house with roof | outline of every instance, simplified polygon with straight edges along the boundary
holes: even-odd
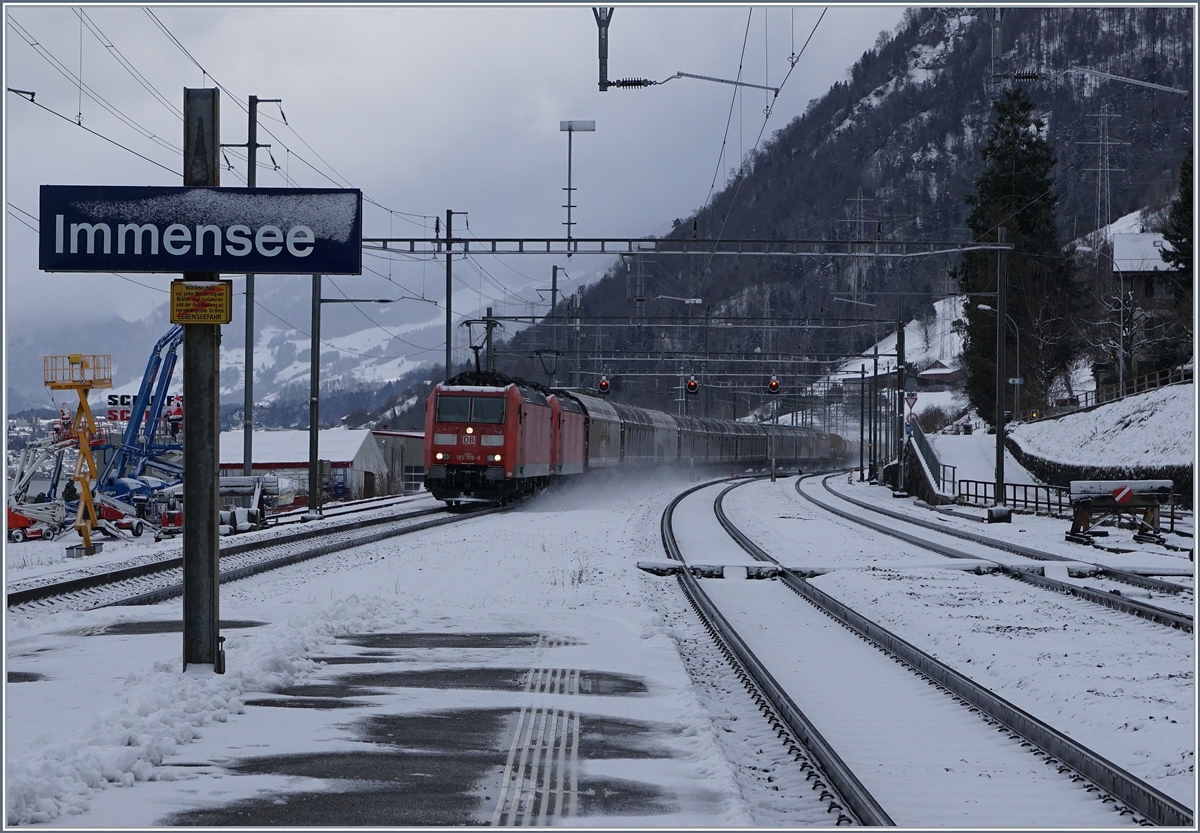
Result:
[[[328,461],[327,471],[323,468],[322,477],[326,494],[336,497],[367,497],[385,493],[389,472],[387,461],[371,431],[334,428],[318,430],[318,460]],[[305,430],[269,430],[253,432],[252,473],[264,475],[273,474],[286,476],[301,483],[304,490],[308,490],[309,458],[309,432]],[[243,474],[243,431],[226,431],[219,435],[219,468],[221,476],[239,476]]]
[[[944,391],[957,388],[965,384],[966,372],[962,367],[952,367],[940,360],[935,360],[917,375],[917,390],[938,391]]]
[[[1174,300],[1170,284],[1163,279],[1165,272],[1172,271],[1172,267],[1162,259],[1162,253],[1173,249],[1160,233],[1117,233],[1112,235],[1113,252],[1112,256],[1113,276],[1119,283],[1123,281],[1134,302],[1149,310],[1169,307]]]

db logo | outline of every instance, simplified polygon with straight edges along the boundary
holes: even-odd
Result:
[[[476,443],[476,437],[473,435],[463,435],[463,443],[464,445]]]

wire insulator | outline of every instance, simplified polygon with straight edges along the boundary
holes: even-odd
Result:
[[[610,85],[622,88],[636,88],[652,86],[658,82],[643,78],[625,78],[610,82]]]

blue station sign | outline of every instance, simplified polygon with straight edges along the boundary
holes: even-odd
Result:
[[[181,273],[194,272],[278,274],[362,274],[362,192],[355,189],[307,189],[191,187],[43,186],[40,195],[39,268],[44,271]]]

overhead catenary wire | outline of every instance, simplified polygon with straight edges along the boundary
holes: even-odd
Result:
[[[11,203],[7,205],[9,210],[13,215],[14,219],[21,223],[31,230],[36,234],[40,234],[39,229],[24,218],[18,214],[14,212],[14,208]]]
[[[285,142],[265,125],[261,125],[263,131],[282,146],[288,155],[290,170],[290,158],[294,156],[315,173],[334,185],[340,187],[353,187],[351,183],[326,161],[296,130],[288,121],[280,105],[280,111],[282,122],[310,152],[333,172],[334,176],[329,175],[295,151]],[[241,99],[223,85],[210,73],[199,62],[161,20],[146,8],[146,13],[155,23],[158,28],[200,69],[206,78],[212,78],[213,83],[227,95],[235,100],[240,108],[248,112],[247,108],[241,103]],[[364,201],[388,212],[404,219],[414,217],[422,219],[429,219],[431,215],[424,215],[396,210],[384,205],[364,194]],[[380,325],[360,309],[360,313],[383,332],[400,342],[424,352],[429,352],[398,337]],[[412,294],[417,294],[368,267],[367,270]],[[272,156],[273,168],[264,165],[262,166],[279,173],[279,167]],[[295,184],[288,173],[284,179],[290,183]],[[423,224],[408,220],[418,226]],[[425,300],[422,293],[421,299]]]
[[[387,335],[392,339],[412,348],[419,350],[425,350],[425,349],[393,333],[369,316],[361,307],[359,303],[352,303],[351,306],[353,307],[376,328]],[[329,282],[345,299],[349,299],[349,296],[330,277]],[[406,358],[402,356],[396,358]]]
[[[289,158],[293,156],[315,173],[336,187],[353,187],[352,183],[328,163],[295,129],[286,118],[280,105],[282,122],[296,138],[333,172],[334,176],[329,175],[295,151],[268,127],[260,122],[261,129],[284,148]],[[249,112],[247,106],[239,96],[219,82],[186,48],[182,43],[158,17],[149,8],[144,8],[145,12],[177,48],[201,71],[205,78],[211,78],[214,84],[236,103],[243,112]],[[407,219],[411,217],[429,219],[434,216],[401,211],[384,205],[364,193],[363,198],[364,202]],[[289,174],[284,180],[295,186],[295,180],[291,180],[289,160]],[[259,115],[271,121],[280,121],[264,114]]]
[[[126,125],[148,139],[165,148],[182,156],[183,152],[182,148],[169,142],[143,126],[111,103],[88,85],[83,83],[81,79],[50,52],[10,14],[6,16],[6,22],[28,45],[70,82],[97,104]],[[73,119],[67,118],[82,127],[82,122],[80,118]]]
[[[173,103],[163,94],[134,66],[111,40],[108,36],[104,34],[91,16],[81,8],[75,8],[75,13],[79,16],[81,21],[113,57],[139,84],[170,112],[182,121],[183,113],[181,109]]]
[[[174,170],[136,151],[121,143],[83,125],[69,117],[35,101],[32,93],[16,90],[10,87],[8,91],[17,94],[35,106],[60,118],[130,153],[163,169],[176,176],[182,177],[181,171]]]
[[[760,144],[773,110],[774,104],[778,99],[779,93],[786,85],[800,58],[806,50],[829,8],[825,7],[801,49],[794,59],[789,59],[791,66],[780,85],[779,89],[765,109],[763,122],[750,153],[754,154]],[[736,186],[724,213],[720,229],[714,239],[714,247],[707,260],[700,278],[701,286],[710,271],[716,251],[716,243],[721,240],[734,204],[746,179],[744,176],[739,176]],[[749,25],[749,19],[747,25],[747,33]]]

